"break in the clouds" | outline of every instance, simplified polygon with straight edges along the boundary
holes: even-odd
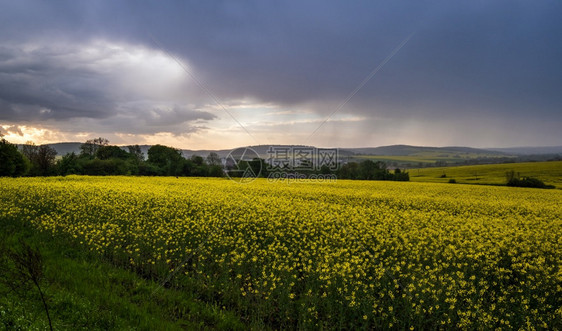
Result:
[[[507,146],[518,145],[556,145],[562,143],[562,64],[562,24],[559,19],[562,4],[555,1],[474,1],[466,3],[434,1],[288,2],[123,2],[21,1],[2,2],[0,38],[0,129],[11,140],[37,139],[41,141],[82,140],[102,134],[117,143],[163,143],[186,148],[221,148],[260,143],[307,143],[323,146],[372,146],[397,143],[432,145]],[[381,63],[385,63],[368,81],[364,81]]]

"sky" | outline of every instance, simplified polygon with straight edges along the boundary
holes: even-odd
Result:
[[[498,147],[562,145],[562,1],[165,1],[0,1],[0,132],[11,143],[81,142],[100,136],[115,144],[159,144],[188,149],[225,149],[248,145],[303,144],[324,147],[365,147],[391,145]]]

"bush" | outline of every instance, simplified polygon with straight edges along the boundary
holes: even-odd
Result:
[[[143,162],[138,165],[138,174],[142,176],[163,176],[164,174],[163,170],[161,169],[157,166],[153,164],[147,162]]]
[[[511,171],[506,173],[507,181],[506,186],[517,187],[538,188],[551,189],[556,187],[551,185],[547,185],[539,179],[531,177],[526,177],[520,178],[518,173],[513,172],[515,171]]]
[[[518,187],[539,188],[551,189],[555,187],[551,185],[547,185],[539,179],[530,177],[524,177],[520,179],[519,178],[515,178],[507,182],[507,186]]]
[[[410,180],[409,175],[409,173],[404,171],[395,171],[393,180],[398,181],[408,181]]]
[[[456,183],[456,180],[454,179],[449,179],[448,183]]]
[[[119,159],[112,159],[106,160],[94,159],[88,161],[82,165],[83,173],[86,175],[127,175],[128,170],[126,165],[124,161]]]

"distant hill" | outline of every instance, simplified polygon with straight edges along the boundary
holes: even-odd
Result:
[[[374,147],[362,148],[355,148],[345,149],[356,154],[373,155],[396,156],[410,156],[429,153],[444,154],[475,155],[502,156],[507,156],[506,152],[466,147],[429,147],[405,145],[393,145],[389,146]]]
[[[553,154],[562,154],[562,146],[543,146],[539,147],[521,147],[499,148],[488,148],[487,150],[493,151],[497,151],[510,154],[527,155]]]
[[[81,153],[80,152],[80,147],[82,143],[74,142],[66,142],[62,143],[48,144],[48,145],[56,150],[59,156],[63,156],[67,154],[67,153],[71,153],[73,152],[77,154]]]
[[[393,145],[370,148],[352,148],[348,150],[354,153],[353,159],[359,160],[364,159],[369,159],[375,161],[382,161],[393,167],[403,167],[407,168],[437,165],[467,164],[470,163],[493,163],[515,161],[516,156],[502,152],[466,147],[451,146],[449,147],[433,147],[402,145]]]
[[[562,157],[562,146],[554,147],[525,147],[481,149],[477,148],[453,146],[447,147],[434,147],[403,145],[393,145],[388,146],[357,148],[338,148],[339,159],[345,161],[359,161],[365,159],[370,159],[376,161],[382,161],[394,166],[405,167],[409,168],[429,165],[489,163],[516,162],[538,160],[556,159],[556,157]],[[213,150],[200,150],[182,149],[182,155],[187,158],[196,155],[205,157],[212,152],[216,153],[223,159],[233,150],[229,149]],[[73,142],[49,144],[61,156],[73,152],[79,154],[81,143]],[[255,145],[249,147],[256,151],[262,158],[266,159],[271,155],[267,152],[272,147],[276,148],[315,147],[300,145]],[[140,145],[142,151],[146,157],[148,151],[151,145]],[[544,157],[536,157],[544,154]],[[121,147],[126,150],[126,146]]]
[[[64,155],[73,152],[79,155],[80,151],[80,147],[82,143],[66,142],[62,143],[47,144],[56,150],[59,155]],[[226,157],[233,149],[209,150],[201,150],[181,149],[182,155],[185,157],[191,157],[192,155],[207,156],[212,152],[216,153],[221,157]],[[290,147],[312,147],[314,146],[294,145],[257,145],[255,146],[248,146],[261,156],[267,159],[269,147],[277,148]],[[341,155],[352,155],[356,154],[348,149],[339,149]],[[149,149],[152,145],[140,145],[141,149],[145,156],[146,156]],[[121,146],[122,148],[126,150],[126,146]]]

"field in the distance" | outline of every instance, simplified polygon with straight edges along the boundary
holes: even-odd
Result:
[[[494,329],[499,327],[544,328],[562,328],[562,207],[562,191],[467,185],[447,185],[432,183],[353,181],[290,183],[259,180],[243,185],[224,179],[121,177],[70,177],[0,179],[0,222],[17,222],[55,237],[61,247],[72,245],[131,270],[165,287],[192,293],[200,300],[235,314],[245,323],[274,329],[363,328],[373,329],[388,328],[408,329],[463,328]],[[76,326],[56,315],[59,325]]]
[[[444,183],[448,183],[450,179],[454,179],[457,183],[502,185],[506,183],[506,173],[510,171],[514,171],[522,177],[533,177],[538,179],[549,185],[553,185],[558,189],[562,188],[562,161],[551,161],[549,162],[535,162],[513,163],[482,165],[463,166],[447,167],[437,167],[413,169],[409,169],[410,177],[410,181]]]
[[[381,161],[387,163],[395,163],[399,165],[403,165],[407,164],[412,165],[417,165],[421,164],[426,165],[432,165],[439,161],[452,162],[462,162],[473,159],[481,158],[490,156],[483,154],[466,154],[461,156],[456,154],[431,153],[428,152],[424,153],[420,153],[412,155],[357,155],[352,157],[360,161],[367,159],[374,161]]]
[[[384,162],[397,165],[401,167],[412,167],[420,165],[431,165],[438,162],[459,163],[477,159],[510,159],[516,157],[510,154],[488,150],[463,147],[430,147],[399,145],[385,146],[373,148],[365,148],[351,149],[355,154],[352,158],[360,161],[366,159]]]

